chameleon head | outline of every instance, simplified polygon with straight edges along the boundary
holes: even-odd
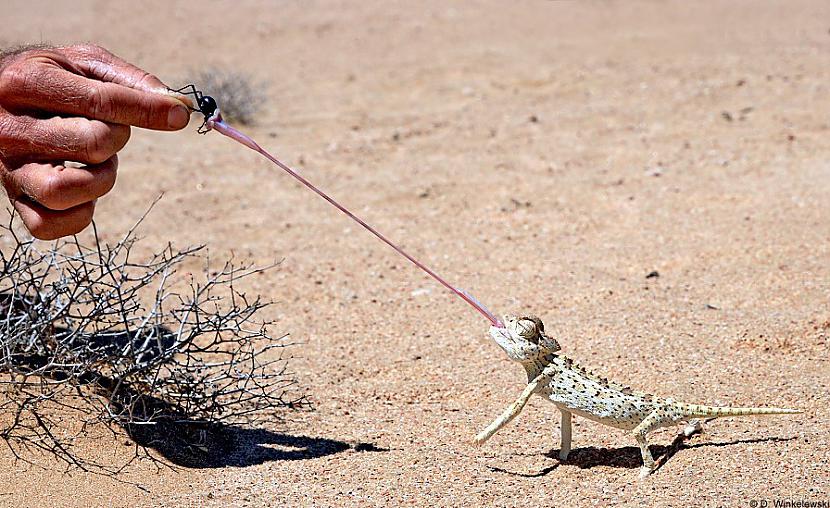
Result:
[[[532,361],[547,354],[561,350],[559,343],[553,338],[546,336],[544,329],[544,325],[539,317],[531,316],[518,317],[507,315],[503,318],[504,328],[490,327],[490,335],[512,360],[520,362]]]

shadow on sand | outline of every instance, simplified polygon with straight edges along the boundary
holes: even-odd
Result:
[[[284,434],[262,429],[213,424],[194,424],[132,425],[125,426],[129,436],[137,445],[152,449],[174,465],[190,468],[246,467],[273,461],[289,461],[313,459],[350,450],[361,452],[383,452],[388,450],[369,443],[350,443],[330,439]]]
[[[137,390],[128,383],[121,382],[91,370],[81,374],[66,372],[60,368],[49,369],[51,358],[45,355],[15,354],[10,357],[17,368],[35,372],[55,381],[66,381],[74,374],[77,385],[91,387],[100,395],[108,399],[113,413],[122,417],[114,422],[124,429],[131,441],[124,444],[136,445],[136,456],[142,455],[141,448],[156,451],[149,458],[175,466],[190,468],[246,467],[273,461],[289,461],[313,459],[350,450],[358,452],[383,452],[389,450],[366,442],[350,443],[331,439],[285,434],[264,429],[216,422],[195,420],[169,402]],[[77,357],[82,361],[85,350],[98,356],[115,355],[128,347],[135,337],[125,331],[81,336],[76,340],[84,345]],[[163,327],[158,327],[156,334],[158,340],[151,343],[157,347],[141,347],[141,356],[135,361],[150,361],[173,345],[174,333]],[[55,453],[69,454],[70,462],[83,466],[93,466],[62,447],[55,447]],[[67,329],[55,327],[55,334],[71,333]]]
[[[544,456],[557,460],[557,463],[547,466],[536,472],[515,472],[493,466],[488,466],[491,470],[517,476],[532,478],[545,476],[561,465],[574,465],[583,469],[588,469],[599,466],[638,469],[643,464],[639,448],[634,446],[618,448],[603,448],[591,447],[577,448],[572,450],[567,460],[563,462],[558,461],[558,449],[549,451]],[[771,442],[783,442],[795,439],[795,437],[784,438],[774,437],[738,440],[726,442],[716,442],[687,444],[685,436],[681,434],[668,446],[658,445],[653,445],[649,447],[657,463],[656,471],[660,469],[668,460],[681,450],[705,447],[719,447],[750,443]]]

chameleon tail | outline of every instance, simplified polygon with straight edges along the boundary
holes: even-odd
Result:
[[[682,407],[684,413],[691,417],[726,417],[741,416],[764,415],[799,414],[804,412],[802,410],[783,408],[740,407],[718,407],[689,404],[683,404]]]

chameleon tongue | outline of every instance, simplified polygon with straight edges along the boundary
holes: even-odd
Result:
[[[493,326],[500,328],[505,327],[499,319],[473,297],[464,291],[456,288],[428,267],[410,255],[375,229],[282,162],[262,148],[251,138],[228,125],[220,117],[209,119],[206,123],[206,127],[213,129],[261,154],[342,212],[363,227],[415,265],[466,302],[488,319]]]

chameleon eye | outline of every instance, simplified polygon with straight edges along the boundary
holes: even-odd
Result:
[[[539,330],[537,322],[534,318],[520,318],[517,323],[517,333],[523,338],[531,342],[536,343],[538,342],[539,334]]]

